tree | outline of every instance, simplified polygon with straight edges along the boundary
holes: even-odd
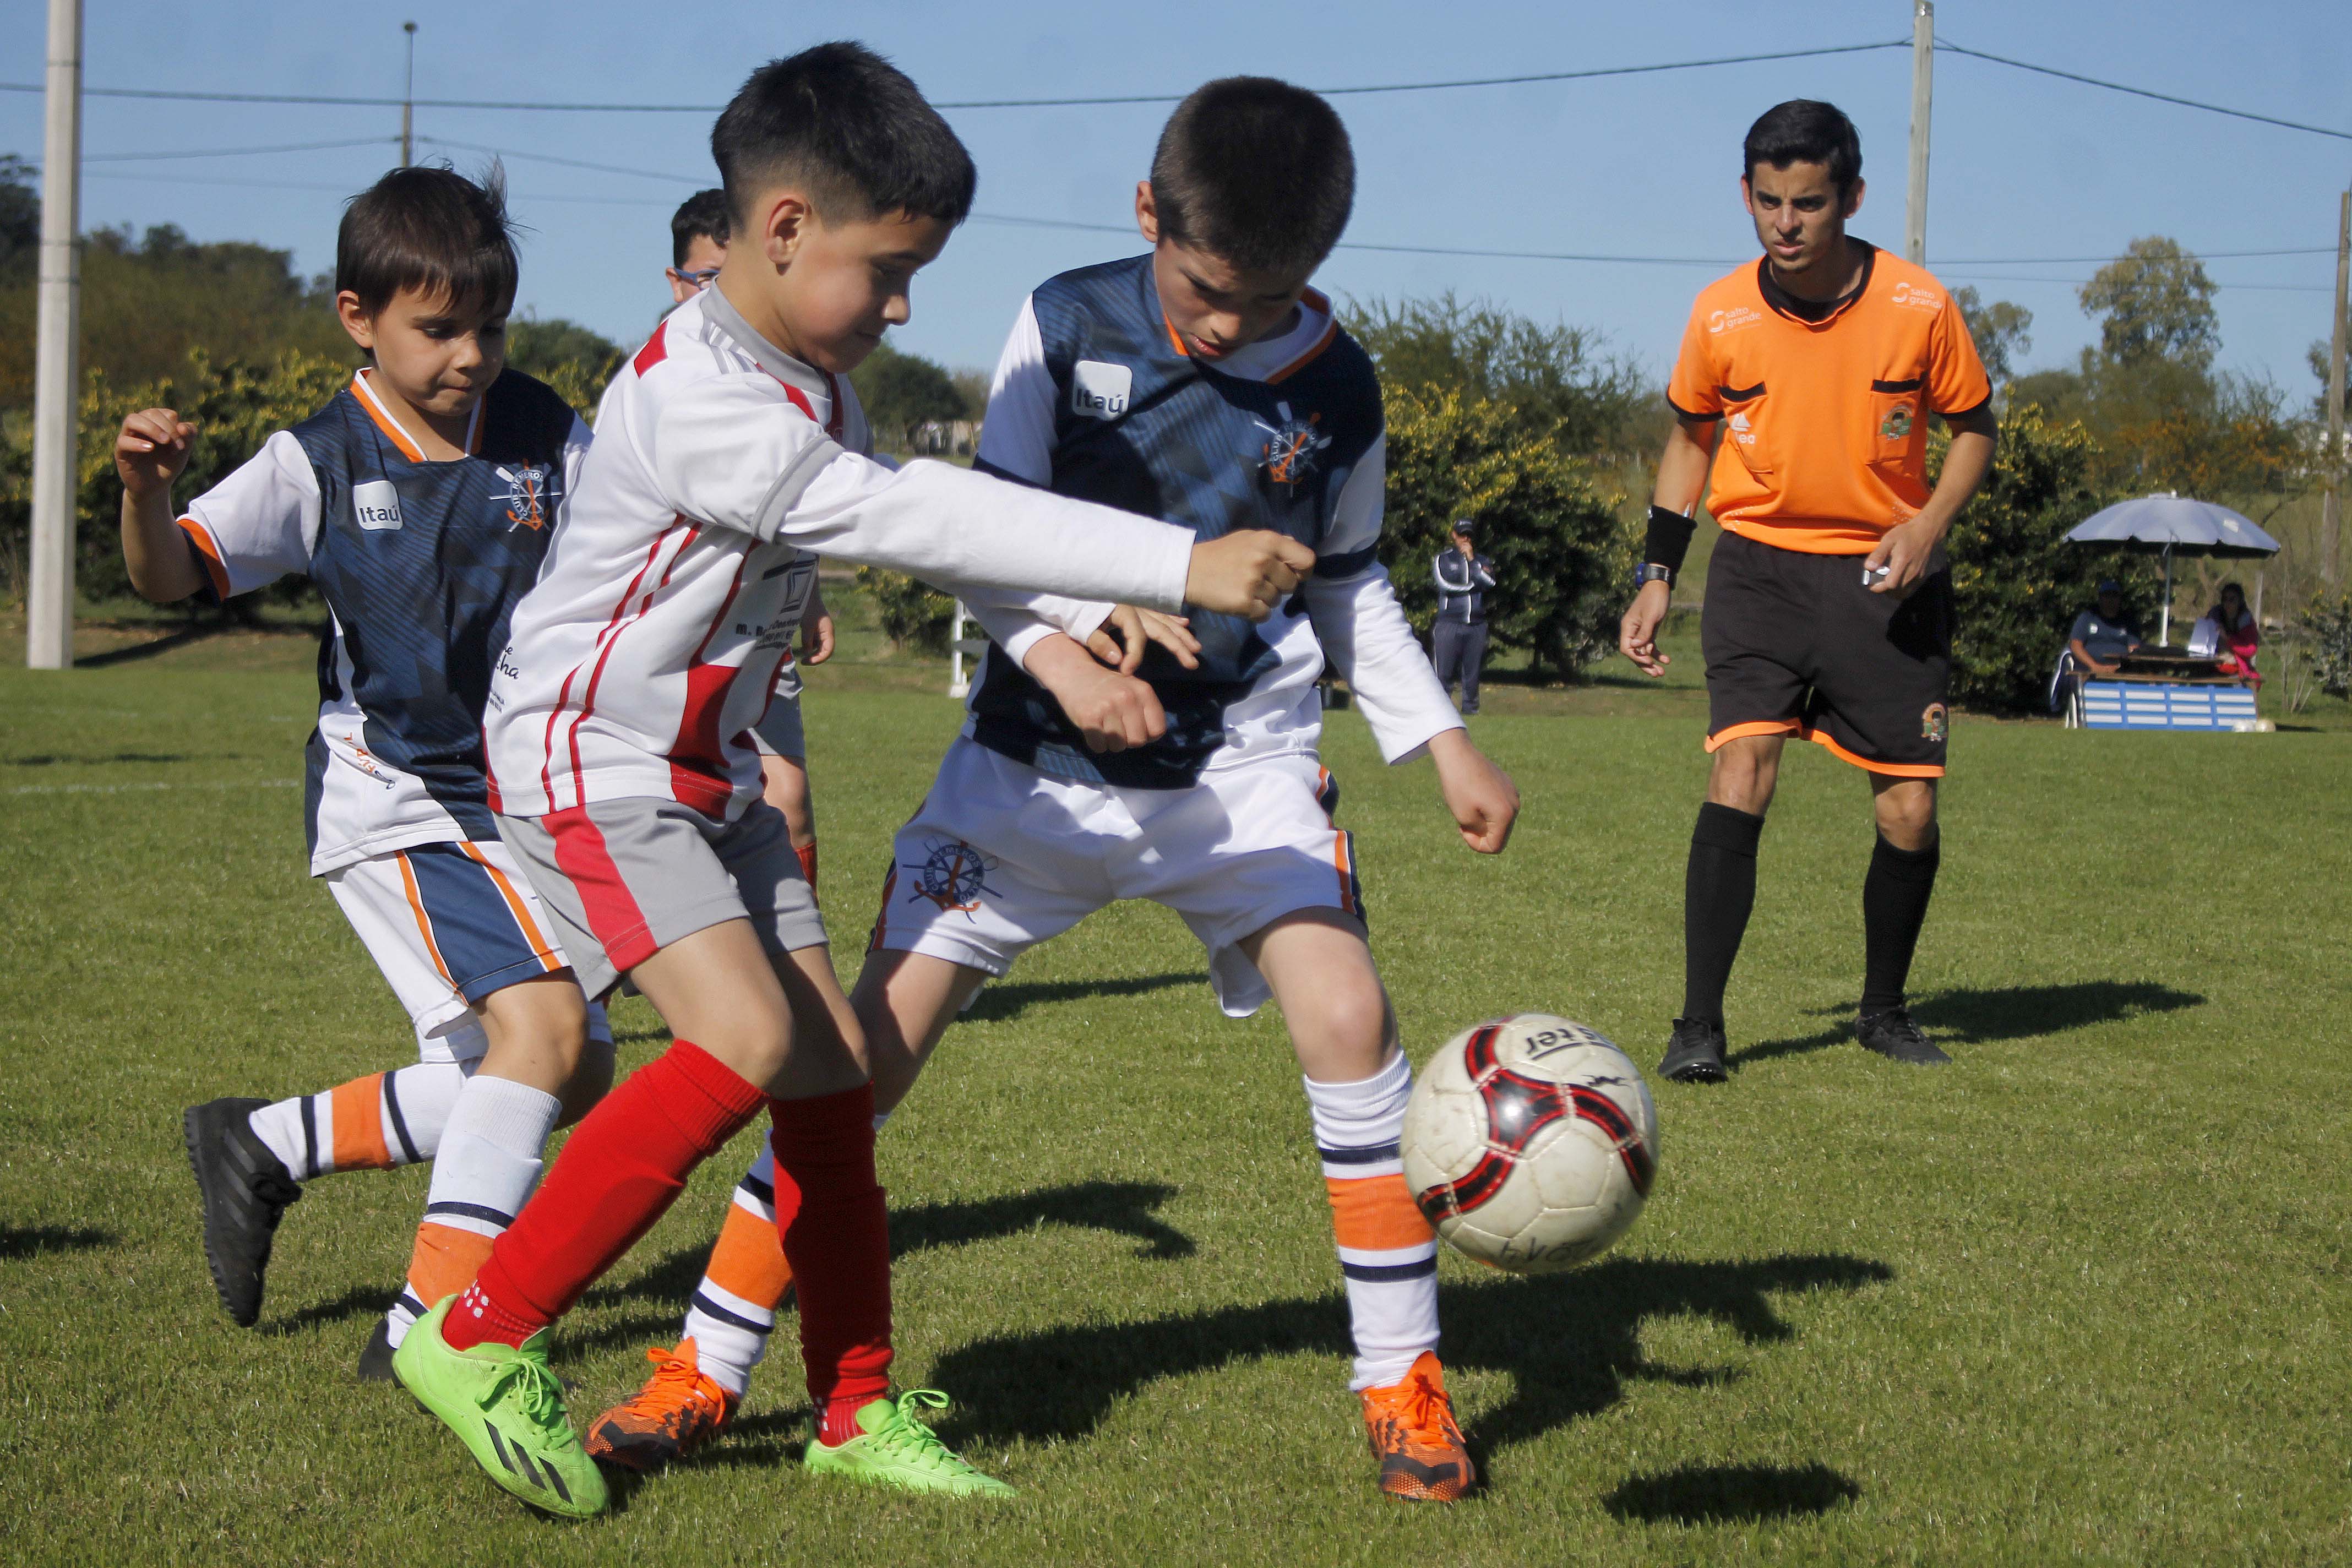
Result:
[[[592,419],[606,385],[624,360],[625,351],[616,343],[588,328],[561,317],[541,321],[525,318],[510,323],[507,347],[507,364],[547,384],[586,418]]]
[[[2216,289],[2199,259],[2168,237],[2151,237],[2132,240],[2125,255],[2100,269],[2078,294],[2084,312],[2102,321],[2102,353],[2117,364],[2134,367],[2159,360],[2203,370],[2210,364],[2220,345],[2218,317],[2211,301]]]
[[[1450,292],[1433,299],[1348,302],[1344,325],[1373,358],[1386,388],[1422,395],[1452,391],[1509,415],[1523,431],[1548,431],[1570,454],[1610,460],[1638,452],[1647,458],[1657,444],[1657,399],[1637,364],[1604,354],[1605,340],[1595,331],[1561,323],[1544,324],[1482,300],[1464,303]]]
[[[1388,501],[1379,552],[1417,633],[1427,635],[1436,606],[1431,564],[1457,517],[1477,519],[1479,549],[1495,560],[1499,588],[1489,599],[1489,626],[1496,645],[1528,650],[1536,669],[1570,679],[1614,647],[1624,588],[1638,551],[1633,532],[1615,515],[1621,496],[1602,490],[1591,463],[1564,452],[1557,428],[1529,424],[1521,410],[1449,389],[1431,391],[1390,385],[1388,393]]]
[[[2032,311],[2006,300],[1985,303],[1973,285],[1952,289],[1952,296],[1969,329],[1976,348],[1990,379],[1997,388],[2012,382],[2021,357],[2032,352]]]
[[[37,253],[40,223],[40,200],[34,184],[35,172],[32,166],[15,154],[0,155],[0,275],[6,275]]]
[[[930,360],[894,350],[886,342],[851,376],[878,444],[900,450],[912,449],[916,431],[925,423],[952,421],[965,416],[965,400],[949,372]]]

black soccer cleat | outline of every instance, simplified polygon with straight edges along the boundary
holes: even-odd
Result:
[[[379,1316],[370,1338],[358,1359],[356,1375],[362,1382],[396,1383],[394,1368],[394,1348],[388,1339],[388,1321]]]
[[[1725,1061],[1727,1047],[1726,1036],[1720,1024],[1688,1018],[1675,1018],[1668,1047],[1658,1069],[1663,1078],[1685,1083],[1707,1084],[1725,1082],[1727,1076]]]
[[[1899,1007],[1856,1016],[1855,1032],[1860,1044],[1865,1048],[1899,1063],[1921,1066],[1945,1065],[1952,1061],[1948,1055],[1936,1046],[1916,1024],[1906,1008]]]
[[[249,1128],[249,1114],[270,1102],[253,1099],[221,1099],[188,1109],[184,1114],[184,1139],[204,1208],[204,1246],[210,1272],[225,1309],[237,1324],[250,1328],[257,1319],[275,1230],[285,1209],[303,1194],[282,1163]]]

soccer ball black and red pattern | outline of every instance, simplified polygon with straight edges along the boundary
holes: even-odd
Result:
[[[1472,1258],[1511,1271],[1534,1275],[1559,1271],[1599,1256],[1633,1225],[1655,1179],[1658,1156],[1656,1117],[1649,1089],[1633,1061],[1609,1040],[1583,1025],[1553,1015],[1523,1014],[1475,1026],[1442,1047],[1420,1075],[1407,1110],[1402,1148],[1405,1179],[1418,1206],[1445,1241]]]

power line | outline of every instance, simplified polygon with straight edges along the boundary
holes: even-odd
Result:
[[[372,137],[297,143],[215,149],[171,151],[157,153],[122,153],[105,154],[84,154],[82,163],[98,163],[175,160],[292,153],[381,145],[398,141],[397,137],[376,136]]]
[[[512,100],[406,100],[377,97],[203,91],[199,90],[84,88],[85,96],[161,100],[396,108],[408,101],[417,108],[522,111],[716,114],[724,105],[705,104],[523,101]],[[1433,81],[1327,87],[1314,89],[1327,96],[1379,94],[1506,86],[1609,78],[1850,54],[1911,47],[1906,39],[1609,68]],[[941,110],[1082,107],[1178,102],[1184,92],[1059,98],[933,100],[933,107]],[[39,93],[40,84],[0,82],[0,91]]]
[[[2188,108],[2352,142],[2352,132],[2221,106],[1969,48],[1938,37],[1935,48],[2028,71]]]
[[[671,172],[638,169],[508,149],[430,136],[417,136],[416,141],[433,145],[488,153],[499,157],[546,163],[593,172],[664,180],[699,185],[716,181],[716,172],[701,177]]]

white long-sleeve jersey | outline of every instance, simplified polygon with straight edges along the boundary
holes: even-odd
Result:
[[[742,739],[763,710],[795,628],[781,616],[803,551],[901,571],[932,583],[1123,599],[1173,611],[1182,601],[1194,539],[1191,531],[930,461],[894,470],[845,448],[849,396],[832,375],[791,358],[758,335],[715,286],[673,312],[616,377],[600,405],[596,438],[538,582],[513,612],[512,633],[491,683],[484,729],[496,810],[532,817],[599,800],[635,796],[672,798],[718,818],[736,817],[760,795],[759,753]]]

